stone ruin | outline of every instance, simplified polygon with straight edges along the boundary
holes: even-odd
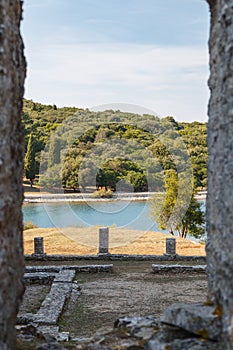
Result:
[[[233,344],[233,242],[232,238],[233,212],[233,111],[233,0],[208,0],[211,14],[211,27],[209,44],[210,56],[210,73],[209,85],[211,92],[209,107],[208,143],[209,147],[207,214],[207,225],[208,237],[207,250],[209,299],[205,305],[175,305],[166,310],[161,321],[163,326],[159,327],[156,333],[149,341],[145,348],[149,350],[169,349],[173,350],[184,349],[216,349],[233,350]],[[20,118],[22,107],[23,86],[25,75],[25,63],[23,55],[23,46],[19,31],[21,15],[21,0],[1,0],[0,5],[0,85],[1,89],[0,100],[1,121],[0,126],[0,187],[1,207],[0,224],[1,240],[0,263],[0,349],[5,350],[15,349],[15,336],[14,325],[19,304],[23,289],[22,285],[23,271],[23,258],[21,234],[22,230],[22,216],[20,208],[22,203],[23,145],[23,136]],[[134,322],[126,319],[127,325]],[[149,323],[141,320],[141,324]]]
[[[83,260],[87,259],[92,260],[150,260],[157,260],[164,261],[168,260],[191,261],[202,261],[206,262],[206,256],[200,256],[194,255],[192,256],[178,255],[176,251],[176,238],[165,238],[165,252],[163,255],[159,255],[119,254],[113,254],[109,252],[109,246],[110,230],[107,226],[103,228],[99,228],[99,247],[97,255],[92,254],[90,255],[69,255],[59,254],[53,255],[51,254],[47,256],[44,245],[44,237],[34,237],[34,252],[30,255],[25,255],[25,260],[41,260],[48,261],[55,260],[59,261],[66,260]]]

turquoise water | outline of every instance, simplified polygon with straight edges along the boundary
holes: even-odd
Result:
[[[101,203],[100,202],[72,203],[41,203],[25,204],[23,207],[24,222],[30,221],[39,227],[45,228],[74,226],[85,227],[98,225],[105,226],[110,226],[114,225],[125,228],[137,230],[149,230],[163,232],[157,226],[156,222],[151,219],[150,214],[150,206],[148,201],[128,201],[130,202],[120,201],[114,202],[109,201]],[[202,201],[203,212],[205,209],[205,202]]]
[[[147,201],[133,202],[128,202],[108,202],[74,203],[48,203],[40,204],[42,203],[25,204],[23,207],[24,222],[31,221],[37,226],[45,228],[58,227],[77,226],[86,227],[96,225],[109,226],[114,225],[125,228],[141,230],[149,230],[160,231],[154,221],[150,217],[149,211],[150,211],[149,203]]]

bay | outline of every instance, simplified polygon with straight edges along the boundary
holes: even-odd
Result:
[[[65,202],[59,203],[32,203],[23,205],[23,216],[24,222],[31,222],[39,227],[45,228],[58,227],[79,226],[77,227],[99,226],[110,226],[115,225],[124,228],[138,230],[144,230],[161,231],[158,228],[156,223],[150,218],[150,207],[148,201],[107,201],[105,202],[93,202],[69,203]]]
[[[76,203],[67,202],[45,203],[28,203],[23,205],[23,216],[24,222],[31,222],[39,227],[44,228],[60,227],[60,228],[72,226],[82,227],[97,226],[110,226],[114,225],[123,228],[137,230],[165,232],[159,229],[155,221],[151,218],[149,201],[107,201],[101,202],[97,202],[82,202]],[[205,208],[205,201],[201,201],[202,209],[204,212]]]

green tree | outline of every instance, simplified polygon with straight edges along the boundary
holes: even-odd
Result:
[[[97,189],[104,187],[106,190],[109,189],[115,190],[116,189],[116,185],[118,181],[116,174],[114,170],[109,168],[102,168],[104,169],[99,169],[96,179],[96,185]]]
[[[30,180],[31,188],[33,185],[33,180],[35,179],[36,173],[36,169],[35,150],[35,142],[34,138],[32,134],[30,134],[27,147],[27,151],[25,157],[25,164],[24,166],[25,170],[25,174],[26,178]]]
[[[153,208],[152,212],[156,218],[159,227],[163,230],[164,230],[168,229],[169,233],[173,235],[174,235],[174,226],[172,225],[171,224],[169,220],[173,212],[176,202],[176,200],[178,192],[178,179],[177,174],[175,170],[168,170],[165,174],[165,184],[166,194],[158,194],[154,200],[152,204],[152,208]]]
[[[205,216],[201,209],[201,205],[195,198],[193,194],[192,196],[189,207],[185,215],[179,224],[176,225],[176,229],[181,237],[186,238],[186,237],[188,233],[196,238],[200,238],[205,232]]]
[[[130,184],[131,184],[134,189],[135,192],[147,192],[148,190],[148,186],[147,179],[145,175],[145,174],[139,172],[131,171],[129,171],[127,176],[126,178],[128,179]]]
[[[174,231],[177,231],[180,237],[186,238],[188,233],[193,236],[197,238],[201,237],[205,231],[205,217],[203,212],[202,212],[200,203],[195,199],[194,192],[192,194],[189,206],[185,214],[180,219],[180,215],[174,216],[171,223],[171,217],[174,212],[175,207],[177,203],[178,189],[178,177],[176,171],[170,170],[166,172],[165,178],[165,182],[166,194],[159,194],[154,197],[151,202],[151,215],[155,218],[158,225],[162,230],[168,230],[170,234],[174,235]]]
[[[57,137],[58,136],[53,136],[50,142],[48,156],[48,167],[52,167],[56,164],[59,164],[61,161],[61,155],[62,143],[61,138]]]
[[[62,169],[62,183],[64,188],[72,188],[75,192],[79,187],[79,169],[81,162],[81,161],[78,157],[76,158],[71,158],[65,161],[63,166]]]
[[[147,114],[145,120],[139,115],[118,111],[108,110],[101,112],[93,112],[73,107],[67,107],[59,108],[54,105],[45,105],[29,100],[24,100],[23,115],[25,146],[27,145],[31,133],[36,141],[37,174],[39,170],[39,160],[43,149],[47,153],[46,160],[46,166],[50,167],[63,161],[62,156],[66,157],[66,163],[76,157],[74,150],[78,157],[85,157],[89,149],[95,150],[97,145],[100,152],[102,143],[104,153],[99,152],[96,156],[102,165],[106,159],[112,159],[115,163],[105,167],[114,170],[117,182],[126,176],[130,170],[139,171],[128,167],[129,164],[115,161],[115,158],[128,158],[135,159],[143,173],[147,175],[149,190],[161,190],[163,186],[163,172],[172,169],[176,170],[176,163],[185,168],[187,160],[180,143],[179,134],[186,145],[193,166],[194,188],[203,190],[207,185],[207,166],[208,160],[207,137],[207,124],[196,122],[189,123],[185,122],[177,122],[171,115],[161,119]],[[150,164],[145,164],[146,158],[158,161],[160,169],[153,171],[147,170]],[[69,186],[77,187],[77,175],[73,172],[73,178]],[[67,144],[72,145],[72,151],[65,155],[64,148]],[[75,126],[71,133],[66,131],[68,119],[68,124]],[[110,149],[103,147],[109,144],[105,141],[112,141]],[[152,156],[148,158],[148,153],[144,155],[145,150],[150,151]],[[50,139],[50,149],[45,149]],[[114,180],[110,182],[114,189]],[[136,116],[137,126],[134,126]],[[124,152],[121,146],[124,145]],[[93,123],[95,119],[99,121]],[[105,158],[101,158],[103,153]],[[113,142],[119,140],[121,142]]]
[[[61,172],[62,172],[61,166],[60,164],[56,164],[52,167],[47,169],[46,173],[40,176],[40,180],[39,183],[41,187],[50,191],[54,191],[61,190],[62,188],[62,176]]]

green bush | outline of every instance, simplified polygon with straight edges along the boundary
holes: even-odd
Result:
[[[107,189],[102,189],[95,191],[92,195],[93,198],[112,198],[113,196],[113,192],[109,189],[105,190]]]
[[[34,224],[30,221],[28,221],[24,223],[23,229],[24,231],[27,230],[35,228],[38,228],[38,226]]]

